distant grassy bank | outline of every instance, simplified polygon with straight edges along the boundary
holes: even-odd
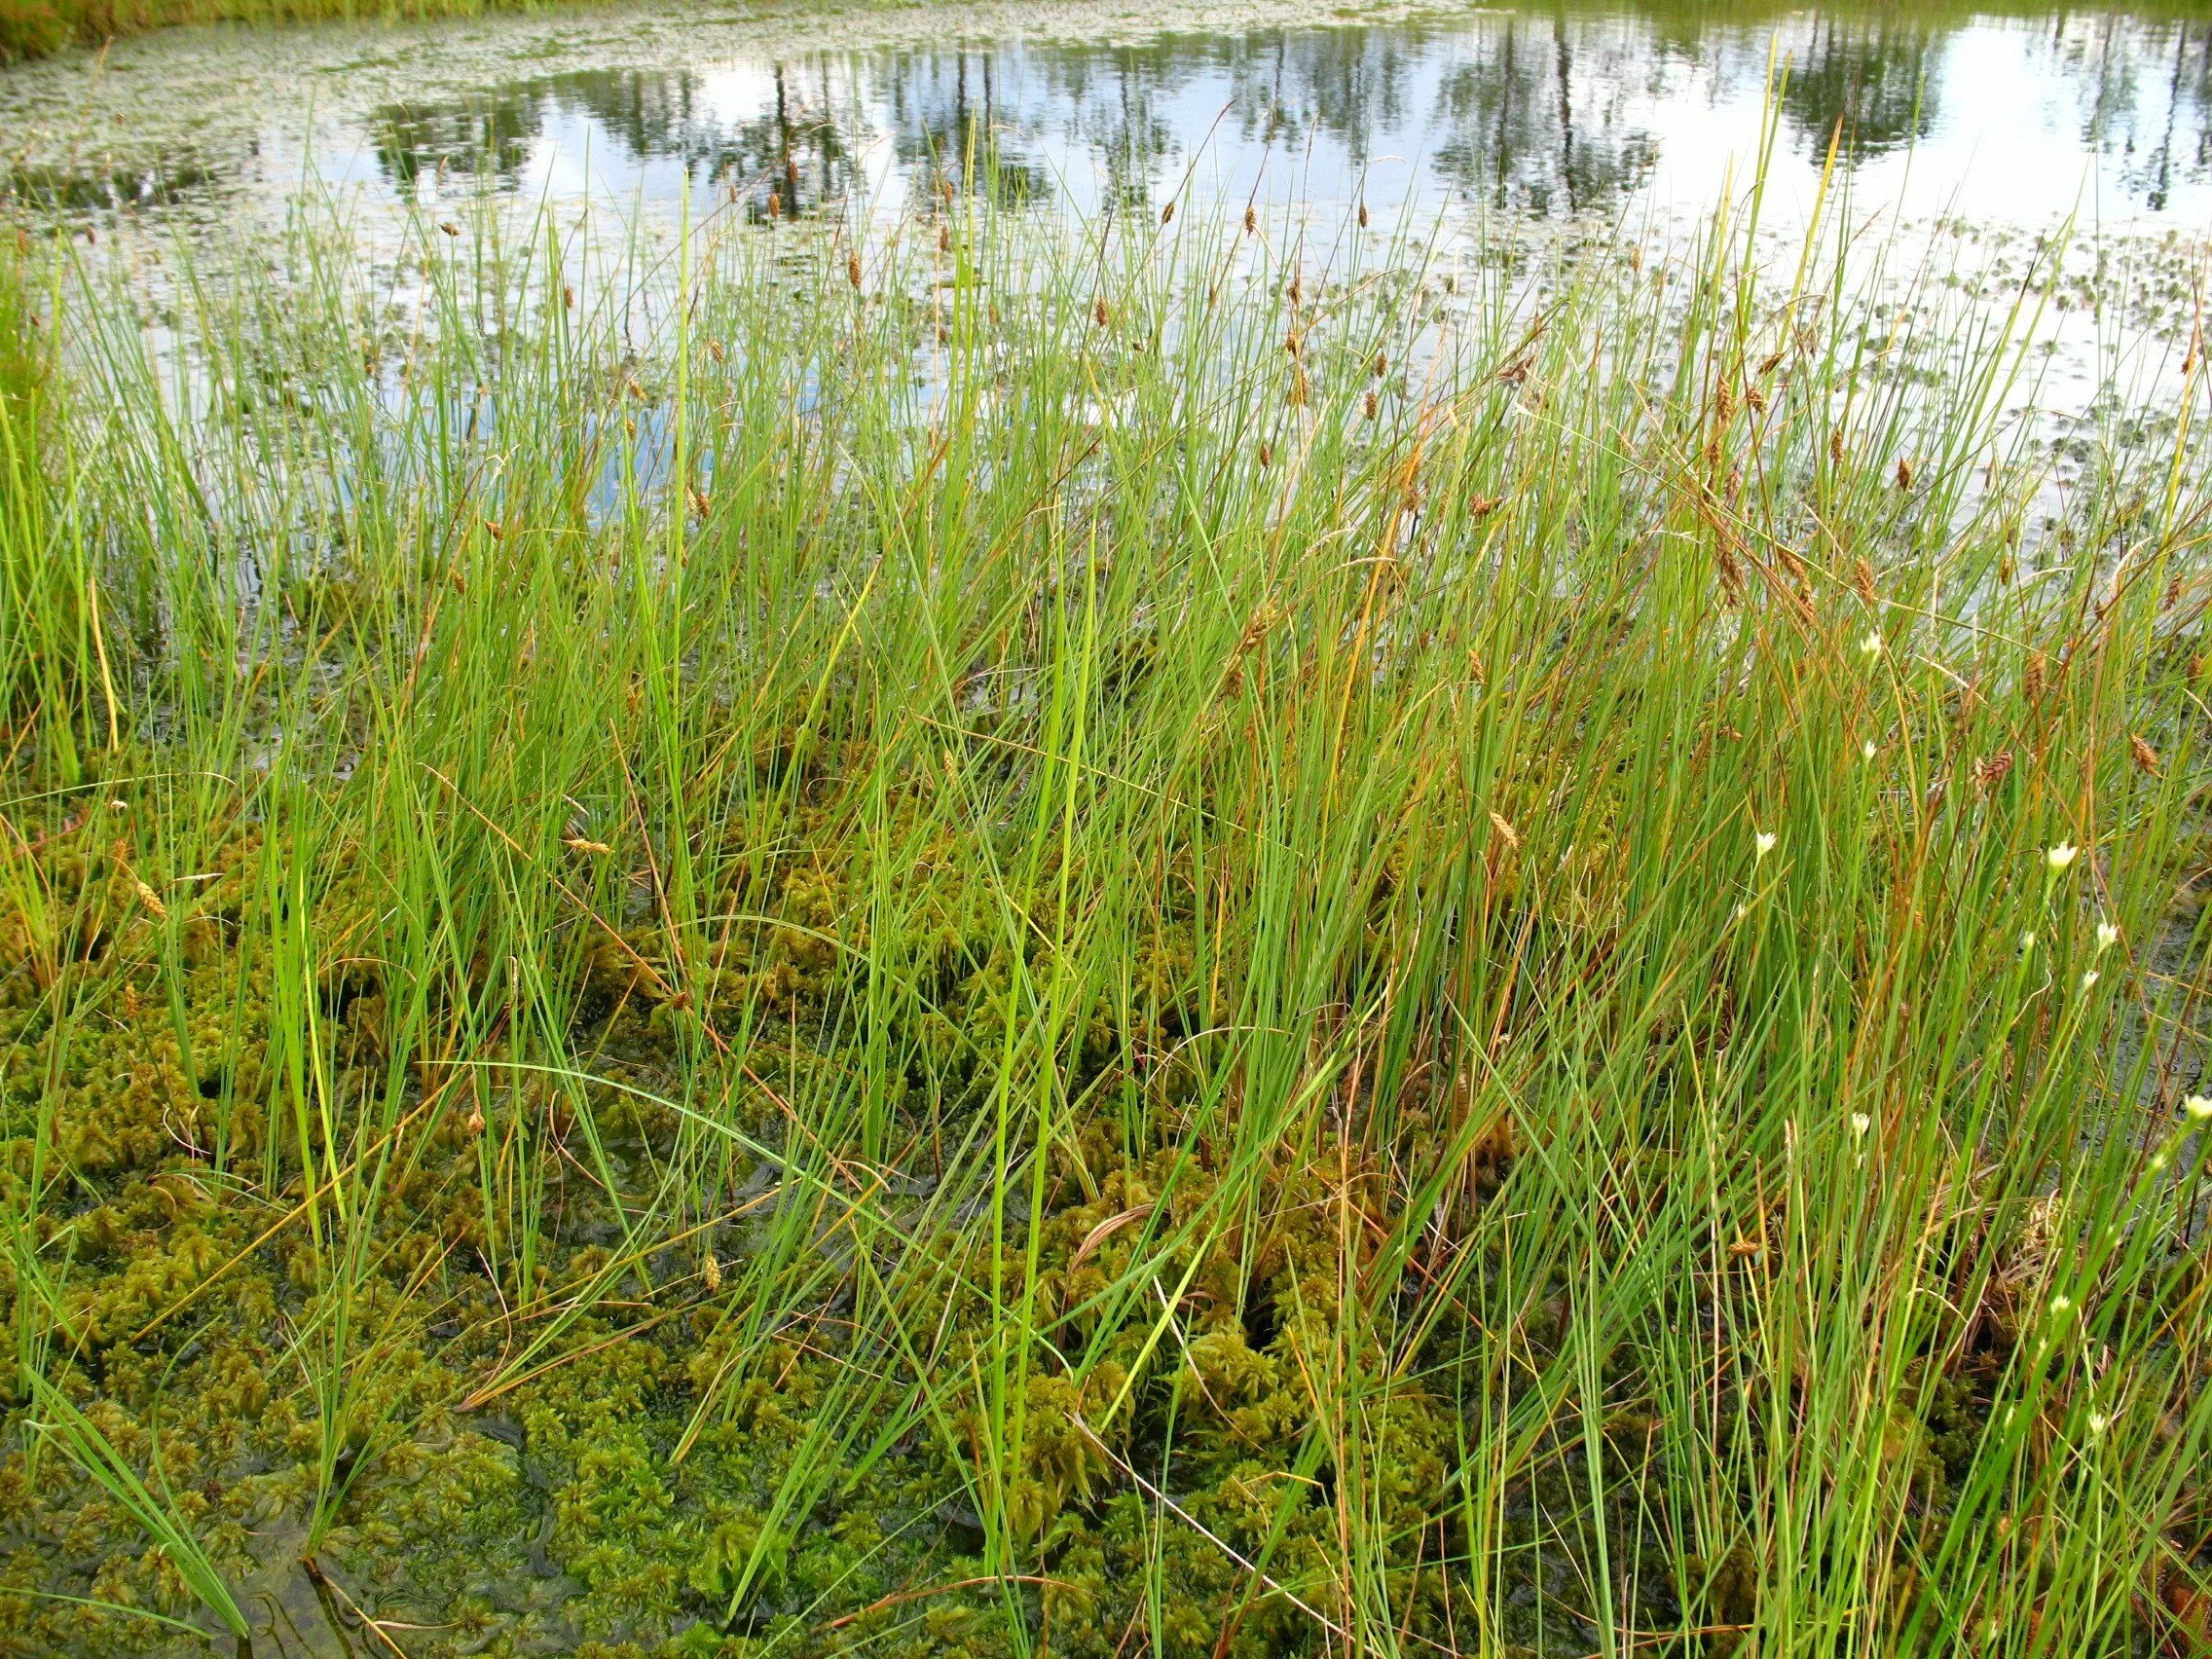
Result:
[[[341,20],[381,21],[535,9],[535,0],[0,0],[0,63],[45,55],[72,45],[95,46],[104,41],[174,25],[232,21],[270,26],[300,22]]]

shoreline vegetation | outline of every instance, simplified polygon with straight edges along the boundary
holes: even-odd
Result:
[[[28,230],[0,241],[0,1308],[17,1355],[0,1380],[0,1646],[43,1653],[362,1650],[616,1656],[1976,1653],[2201,1653],[2212,1597],[2203,897],[2212,489],[2200,343],[2169,341],[2172,407],[2111,396],[2063,478],[2034,425],[2036,273],[2009,312],[1954,301],[1965,242],[1932,241],[1898,269],[1831,214],[1791,268],[1762,263],[1754,188],[1680,241],[1445,271],[1361,211],[1324,247],[1253,215],[1000,213],[971,176],[885,234],[719,222],[671,239],[490,213],[416,220],[395,272],[313,214],[225,282],[155,276]]]
[[[308,22],[390,23],[550,9],[551,0],[0,0],[0,64],[46,56],[72,48],[97,48],[110,41],[171,27],[223,22],[270,28]]]

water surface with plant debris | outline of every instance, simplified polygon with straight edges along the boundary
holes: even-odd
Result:
[[[1910,218],[1960,217],[1986,228],[2048,232],[2062,220],[2199,229],[2212,218],[2212,23],[2189,9],[1898,7],[1577,3],[1457,10],[1389,6],[1329,12],[1269,0],[1175,7],[1060,4],[736,12],[653,8],[389,27],[181,30],[0,73],[0,126],[18,190],[50,189],[74,207],[146,200],[231,206],[242,196],[281,201],[306,175],[412,198],[481,181],[519,194],[671,201],[688,189],[702,209],[734,184],[755,212],[909,196],[990,137],[1002,188],[1091,205],[1153,205],[1195,180],[1227,197],[1529,214],[1551,216],[1700,208],[1755,156],[1772,71],[1785,70],[1777,209],[1804,204],[1833,140],[1862,198]]]
[[[1517,244],[1588,245],[1675,234],[1771,157],[1758,205],[1775,259],[1786,261],[1816,203],[1841,202],[1862,243],[1881,248],[1897,305],[1925,307],[1931,284],[1981,284],[1998,320],[2057,238],[2064,276],[2049,304],[2022,318],[2046,359],[2020,400],[2055,445],[2072,443],[2115,385],[2166,405],[2195,321],[2203,232],[2212,222],[2212,24],[2189,6],[1775,6],[1752,0],[1630,5],[1611,0],[1457,9],[1389,4],[1323,11],[1305,0],[1246,0],[1177,7],[1057,2],[1035,6],[765,6],[706,17],[670,5],[399,25],[181,29],[0,72],[0,157],[9,195],[86,229],[156,233],[147,271],[182,250],[203,276],[253,251],[305,193],[338,203],[352,236],[388,251],[427,218],[596,203],[667,234],[687,215],[892,227],[942,185],[1089,213],[1158,210],[1166,200],[1249,203],[1325,258],[1354,206],[1468,262]]]

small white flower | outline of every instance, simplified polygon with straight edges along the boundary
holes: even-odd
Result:
[[[1869,1129],[1871,1123],[1871,1117],[1864,1113],[1853,1113],[1850,1118],[1850,1124],[1853,1134],[1857,1137],[1862,1137]]]
[[[2071,843],[2061,842],[2047,849],[2046,855],[2046,865],[2053,874],[2065,871],[2076,859],[2079,849]]]
[[[2021,936],[2020,946],[2023,953],[2032,953],[2038,944],[2037,937],[2034,932],[2028,931]]]
[[[1778,836],[1775,832],[1759,831],[1754,834],[1754,862],[1761,860],[1773,851],[1778,842]]]
[[[2162,1147],[2154,1152],[2147,1161],[2148,1171],[2154,1175],[2163,1174],[2170,1161],[2169,1149]]]
[[[2052,1295],[2048,1306],[2050,1313],[2055,1316],[2063,1315],[2072,1309],[2073,1304],[2070,1298],[2063,1293]]]
[[[2110,948],[2118,942],[2120,936],[2120,931],[2117,926],[2107,921],[2099,921],[2096,930],[2097,949],[2101,952]]]
[[[2099,1413],[2090,1413],[2087,1419],[2087,1426],[2092,1437],[2101,1436],[2109,1425],[2110,1419],[2106,1415]]]
[[[1870,762],[1875,758],[1878,747],[1874,739],[1868,738],[1863,743],[1862,749],[1862,758],[1866,761]]]
[[[2212,1121],[2212,1096],[2201,1094],[2192,1094],[2184,1100],[2184,1111],[2191,1120],[2198,1122]]]
[[[2091,988],[2098,982],[2100,976],[2096,970],[2090,969],[2083,973],[2081,979],[2081,989],[2085,992]]]
[[[1860,649],[1869,657],[1879,656],[1884,648],[1884,639],[1878,630],[1870,629],[1860,642]]]
[[[1735,906],[1734,919],[1739,922],[1745,919],[1749,913],[1749,904],[1740,901]]]

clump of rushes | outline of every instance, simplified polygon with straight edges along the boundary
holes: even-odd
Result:
[[[1540,322],[1506,276],[1429,280],[1409,241],[1352,238],[1360,263],[1300,273],[1298,401],[1284,403],[1283,258],[1235,219],[1076,227],[958,200],[959,235],[872,240],[857,300],[842,240],[737,232],[607,250],[424,227],[404,261],[421,312],[392,339],[389,274],[326,236],[180,302],[178,361],[153,364],[129,294],[71,278],[56,429],[0,533],[11,571],[65,550],[103,624],[115,717],[39,719],[43,589],[8,586],[9,794],[0,836],[0,1289],[11,1329],[0,1631],[32,1652],[158,1650],[239,1610],[283,1651],[370,1618],[405,1652],[1070,1654],[2184,1651],[2211,1561],[2200,1017],[2205,466],[2195,416],[2126,424],[2064,492],[2016,427],[2026,309],[1961,359],[1947,314],[1888,309],[1832,226],[1772,275],[1727,213],[1688,245],[1549,272]]]

